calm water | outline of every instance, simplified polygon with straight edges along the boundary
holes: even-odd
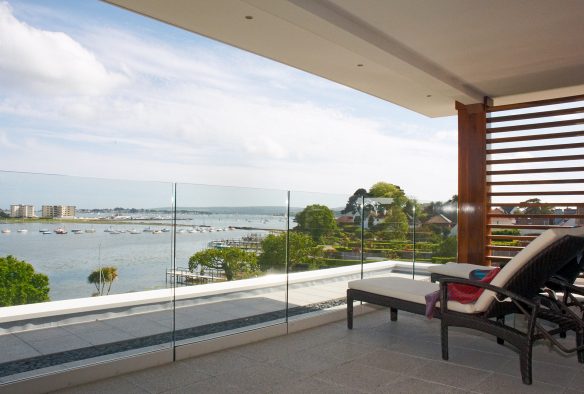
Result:
[[[0,229],[11,229],[11,234],[0,234],[0,256],[11,255],[32,264],[37,272],[41,272],[49,276],[51,300],[58,300],[91,296],[95,289],[94,285],[87,283],[87,276],[101,265],[115,265],[118,269],[118,279],[113,283],[111,294],[156,289],[166,287],[166,270],[172,266],[172,232],[154,234],[142,231],[148,224],[124,225],[94,224],[62,224],[70,232],[62,236],[51,231],[61,226],[57,224],[35,223],[0,223]],[[182,226],[212,226],[216,228],[237,227],[251,227],[255,229],[285,229],[285,218],[276,216],[252,215],[215,215],[182,216],[177,229],[188,228]],[[251,233],[264,235],[268,234],[268,230],[230,230],[232,231],[183,233],[176,233],[176,267],[188,267],[188,259],[194,252],[204,249],[211,240],[238,239]],[[122,233],[112,234],[103,231],[110,228],[118,230],[139,230],[139,234]],[[73,234],[72,229],[95,229],[95,233]],[[149,225],[153,229],[170,228],[169,225]],[[47,235],[40,233],[39,229],[49,229],[52,233]],[[27,229],[27,233],[18,233],[17,229]]]

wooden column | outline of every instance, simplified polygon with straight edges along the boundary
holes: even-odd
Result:
[[[456,108],[458,112],[458,242],[458,262],[486,265],[487,207],[486,161],[486,109],[484,104],[476,104],[466,105],[456,102]]]

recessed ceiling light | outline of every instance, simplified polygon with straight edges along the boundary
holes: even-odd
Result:
[[[250,20],[254,19],[254,17],[250,15],[248,15],[244,17],[246,18],[244,19]]]

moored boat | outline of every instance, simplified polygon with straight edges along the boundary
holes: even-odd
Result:
[[[18,229],[17,232],[20,233],[26,233],[29,231],[26,229]]]
[[[0,233],[7,234],[11,233],[11,230],[9,229],[4,229],[0,231],[2,232]]]
[[[61,227],[56,229],[53,231],[57,234],[61,234],[61,235],[69,233],[62,227]]]

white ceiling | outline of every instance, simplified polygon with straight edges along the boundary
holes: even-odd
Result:
[[[483,101],[484,96],[492,97],[497,104],[579,94],[584,94],[584,0],[439,0],[145,0],[106,0],[111,3],[275,60],[354,88],[423,114],[434,117],[454,114],[454,100],[469,104]]]

